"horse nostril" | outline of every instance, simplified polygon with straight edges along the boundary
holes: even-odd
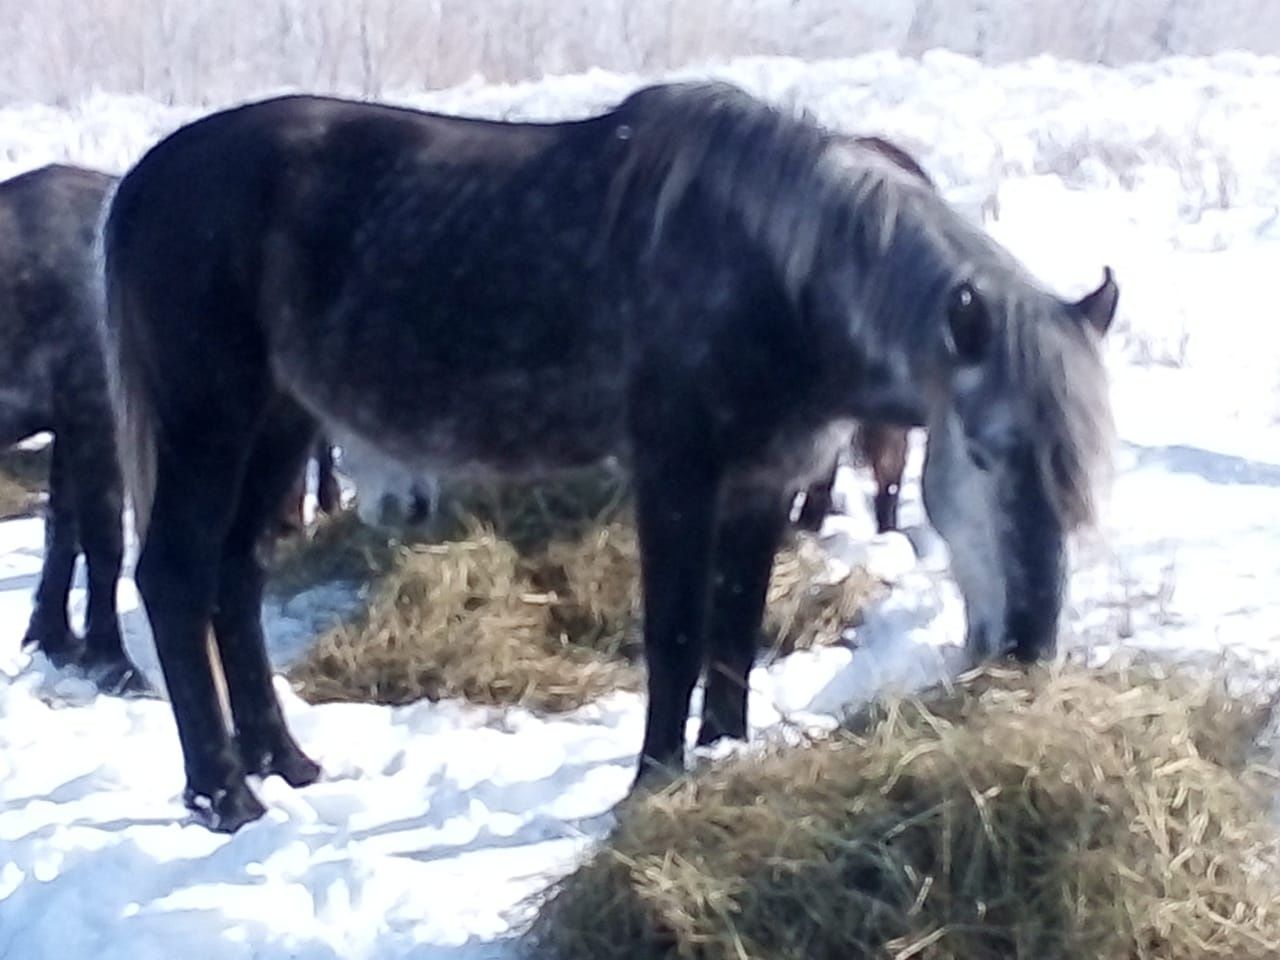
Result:
[[[990,455],[977,444],[971,443],[968,446],[969,455],[971,460],[978,469],[984,472],[988,472],[992,469],[993,461]]]

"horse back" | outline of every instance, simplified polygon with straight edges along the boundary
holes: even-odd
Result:
[[[0,417],[5,433],[0,442],[9,443],[25,434],[55,427],[56,407],[66,415],[86,413],[87,407],[101,407],[105,393],[97,335],[96,237],[102,206],[115,179],[108,174],[66,165],[49,165],[0,183]]]
[[[592,123],[517,124],[470,120],[326,98],[289,97],[227,111],[185,127],[157,146],[125,177],[115,197],[107,232],[109,272],[132,304],[123,321],[135,325],[154,368],[199,369],[215,362],[214,340],[235,345],[235,364],[257,363],[267,370],[275,388],[289,392],[340,435],[371,435],[385,452],[409,461],[422,449],[453,463],[521,457],[538,444],[503,434],[500,424],[519,423],[526,434],[542,437],[547,459],[585,461],[614,452],[620,406],[617,384],[623,349],[621,324],[600,307],[593,264],[608,173]],[[460,437],[488,437],[481,450]]]
[[[0,291],[10,296],[34,284],[36,280],[69,282],[71,270],[80,271],[93,257],[97,229],[102,206],[115,179],[108,174],[72,166],[55,164],[24,173],[0,184]]]

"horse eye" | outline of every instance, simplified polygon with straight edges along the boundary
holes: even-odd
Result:
[[[961,363],[973,365],[981,362],[986,355],[992,334],[992,322],[985,303],[975,289],[968,282],[960,284],[953,292],[948,310],[948,324],[949,346],[956,357]]]

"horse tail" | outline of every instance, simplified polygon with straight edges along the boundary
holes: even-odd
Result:
[[[114,191],[104,205],[98,237],[101,245],[98,263],[104,303],[103,328],[109,390],[114,420],[117,459],[126,491],[132,504],[134,529],[139,542],[144,540],[152,508],[156,483],[156,446],[155,415],[146,383],[138,315],[122,253],[121,218],[115,216],[117,195]]]

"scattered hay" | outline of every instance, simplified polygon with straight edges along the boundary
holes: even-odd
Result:
[[[637,662],[643,650],[639,580],[638,538],[632,524],[616,520],[586,530],[576,538],[552,540],[545,549],[523,559],[522,570],[534,588],[547,598],[548,629],[559,645],[589,647],[616,661]]]
[[[1274,877],[1275,845],[1264,774],[1247,763],[1254,740],[1269,719],[1274,703],[1227,696],[1222,678],[1197,670],[1148,665],[1094,672],[1077,666],[1029,673],[993,668],[970,676],[952,690],[868,710],[854,731],[828,742],[731,761],[629,806],[609,844],[550,891],[527,936],[527,950],[539,960],[884,958],[888,960],[1202,960],[1213,957],[1259,960],[1280,956],[1280,890]]]
[[[442,543],[466,539],[477,529],[488,527],[500,538],[513,544],[522,555],[547,547],[553,539],[568,540],[583,539],[595,529],[610,523],[626,508],[626,487],[613,471],[596,469],[569,472],[558,482],[478,482],[448,485],[440,498],[438,516],[421,527],[408,527],[396,534],[363,524],[353,510],[318,518],[310,534],[284,538],[272,548],[270,590],[278,595],[292,596],[314,586],[335,581],[368,585],[390,573],[400,555],[397,549],[402,545]]]
[[[6,473],[0,471],[0,521],[33,514],[39,507],[42,499],[39,493],[31,490],[16,481]]]
[[[275,562],[272,589],[293,594],[310,583],[345,580],[366,585],[370,606],[356,621],[326,633],[290,673],[302,696],[314,702],[345,700],[403,703],[427,697],[463,696],[479,703],[518,703],[538,710],[570,710],[611,690],[637,688],[641,676],[636,664],[642,648],[638,542],[621,483],[609,474],[604,480],[576,477],[564,484],[461,488],[445,494],[442,524],[403,543],[365,527],[349,514],[320,526],[312,541],[284,545]],[[780,653],[836,641],[874,594],[878,585],[862,571],[829,583],[822,549],[807,537],[780,552],[771,585],[764,643]]]
[[[594,467],[565,472],[554,480],[472,482],[449,484],[442,491],[439,507],[440,516],[431,528],[438,539],[455,539],[468,533],[477,522],[490,527],[524,554],[534,553],[554,540],[569,541],[584,539],[595,530],[626,517],[630,509],[629,490],[624,476],[612,468]]]
[[[764,625],[764,641],[774,655],[784,655],[800,650],[829,645],[839,639],[846,629],[860,624],[862,612],[881,591],[882,585],[863,569],[858,568],[835,580],[830,577],[826,552],[810,534],[797,532],[792,542],[779,551],[772,571]]]
[[[269,591],[279,596],[290,597],[319,585],[337,582],[355,585],[370,584],[391,571],[396,561],[400,540],[384,531],[362,524],[355,512],[348,510],[332,516],[318,516],[309,534],[297,534],[284,537],[271,546]]]
[[[0,454],[0,520],[29,515],[38,511],[44,500],[44,495],[47,490],[50,461],[50,447],[46,446],[36,449],[13,447]]]
[[[587,646],[561,642],[551,627],[552,597],[532,590],[512,544],[478,528],[469,537],[440,544],[419,544],[399,547],[397,560],[372,593],[369,608],[356,624],[339,628],[321,638],[313,652],[291,671],[292,679],[310,701],[354,700],[393,704],[458,695],[481,704],[520,704],[543,710],[568,710],[612,690],[636,686],[635,669]]]

